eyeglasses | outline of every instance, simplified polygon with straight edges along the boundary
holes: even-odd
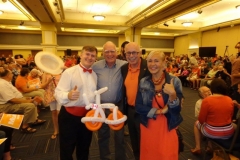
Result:
[[[132,52],[128,52],[124,53],[127,55],[125,56],[130,56],[132,54],[134,56],[136,56],[139,52],[134,51]]]
[[[107,54],[111,54],[109,53],[113,54],[117,51],[115,50],[105,50],[104,53]]]

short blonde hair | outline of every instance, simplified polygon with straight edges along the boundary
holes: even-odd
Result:
[[[150,59],[153,55],[155,55],[160,56],[158,57],[162,60],[165,60],[166,56],[163,51],[157,50],[153,51],[151,51],[147,57],[146,60]]]

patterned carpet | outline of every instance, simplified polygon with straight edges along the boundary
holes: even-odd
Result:
[[[16,149],[11,152],[12,157],[16,160],[59,160],[59,145],[58,138],[54,140],[50,139],[51,135],[53,132],[53,125],[51,119],[51,113],[48,107],[47,109],[41,110],[40,114],[40,118],[48,120],[44,125],[35,127],[38,131],[33,134],[22,134],[19,130],[15,130],[13,136],[13,143]],[[198,100],[197,91],[191,90],[189,88],[183,87],[184,96],[185,96],[184,106],[182,110],[182,115],[184,120],[180,126],[180,130],[183,134],[185,147],[183,152],[179,154],[179,160],[201,160],[204,158],[201,156],[196,156],[191,154],[190,149],[195,147],[193,131],[193,126],[195,119],[194,114],[194,110],[195,102]],[[99,160],[99,154],[97,140],[97,134],[96,131],[93,135],[93,139],[91,144],[89,160]],[[125,136],[126,146],[126,153],[128,160],[134,160],[131,147],[129,136]],[[114,157],[114,143],[112,137],[110,143],[110,148],[112,153],[112,157]],[[211,158],[211,154],[208,158],[209,159]]]

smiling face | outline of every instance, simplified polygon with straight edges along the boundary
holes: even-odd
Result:
[[[134,42],[132,42],[128,43],[125,47],[125,50],[126,58],[128,62],[131,66],[132,67],[137,67],[140,60],[140,58],[142,55],[141,50],[140,52],[140,48],[138,44]]]
[[[109,41],[110,42],[106,42],[103,47],[103,55],[108,66],[111,66],[115,64],[117,56],[117,52],[115,44]]]
[[[166,62],[166,57],[164,53],[160,51],[152,51],[147,58],[147,62],[148,70],[149,70],[151,74],[157,74],[163,72],[163,70],[167,69],[166,68],[167,63]]]
[[[83,46],[82,52],[80,58],[81,56],[81,64],[86,68],[90,68],[96,60],[97,56],[97,49],[95,47],[91,46],[85,46],[84,48]]]

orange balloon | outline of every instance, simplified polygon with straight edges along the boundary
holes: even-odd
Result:
[[[85,122],[85,126],[90,130],[92,131],[96,131],[102,126],[102,122],[95,122],[87,121],[89,122]],[[95,110],[93,110],[89,111],[86,115],[86,117],[93,117],[95,112]],[[98,117],[101,117],[99,113]]]
[[[115,125],[111,124],[108,124],[111,129],[114,130],[119,130],[124,126],[124,122],[123,122],[119,124],[113,124]],[[117,112],[117,116],[119,119],[123,117],[123,114],[118,110]],[[110,113],[108,117],[108,120],[113,120],[113,113]]]

